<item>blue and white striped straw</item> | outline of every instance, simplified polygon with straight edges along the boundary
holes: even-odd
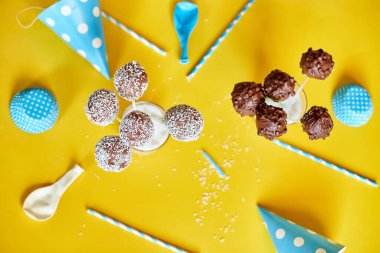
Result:
[[[221,43],[227,36],[231,31],[234,26],[239,22],[243,15],[244,15],[254,2],[256,0],[249,0],[248,2],[239,13],[226,29],[219,37],[210,48],[203,57],[188,74],[187,77],[188,80],[191,80],[193,77],[208,59]]]
[[[145,45],[149,47],[158,53],[164,56],[166,56],[167,53],[162,49],[155,45],[151,42],[146,39],[121,23],[112,17],[108,14],[102,11],[102,16],[108,20],[112,23],[120,28],[124,31],[131,35],[132,37],[141,42]]]
[[[378,185],[375,181],[368,179],[353,172],[338,166],[325,160],[305,152],[295,147],[285,143],[276,139],[272,142],[280,146],[307,158],[321,164],[334,170],[344,174],[345,175],[353,178],[370,185],[374,187],[378,187]]]
[[[142,238],[174,252],[183,253],[189,253],[189,252],[179,248],[171,245],[158,239],[144,233],[140,231],[122,223],[116,220],[96,211],[92,209],[87,209],[87,212],[92,215],[109,223],[120,228],[129,232]]]
[[[220,177],[226,177],[226,174],[224,172],[219,166],[211,157],[206,151],[202,150],[201,150],[203,155],[212,165],[216,170],[218,173]]]

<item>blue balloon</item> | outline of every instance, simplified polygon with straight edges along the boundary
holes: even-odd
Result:
[[[189,37],[196,25],[198,18],[198,9],[197,5],[191,2],[185,1],[176,4],[174,12],[174,23],[175,29],[179,38],[182,51],[180,62],[181,63],[185,64],[189,62],[188,57],[188,43]]]

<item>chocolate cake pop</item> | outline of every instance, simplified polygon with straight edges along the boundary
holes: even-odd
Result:
[[[277,69],[275,70],[274,70],[265,78],[264,83],[264,89],[266,96],[276,102],[280,102],[285,100],[289,98],[289,96],[294,96],[295,92],[294,90],[296,82],[293,77],[282,71]]]
[[[313,106],[302,118],[301,121],[303,128],[304,131],[309,135],[309,139],[313,140],[320,139],[320,138],[324,139],[329,136],[330,133],[333,127],[333,122],[330,115],[329,114],[327,109],[322,107],[317,106]]]
[[[331,55],[325,52],[321,49],[313,51],[310,47],[307,52],[303,53],[300,63],[300,67],[302,68],[302,73],[307,75],[308,77],[323,80],[327,78],[333,70],[334,64],[334,62]]]
[[[263,136],[268,139],[271,140],[284,134],[287,132],[287,114],[283,109],[265,104],[263,104],[258,107],[256,118],[256,123],[258,134],[259,136]]]
[[[117,136],[105,136],[96,144],[95,151],[95,158],[98,164],[98,166],[106,171],[113,172],[119,172],[123,170],[128,167],[131,161],[131,149],[128,145],[126,141],[121,140],[121,138]]]
[[[129,144],[133,147],[138,147],[142,146],[148,142],[152,138],[154,131],[154,126],[151,117],[147,114],[143,112],[135,110],[126,115],[122,120],[119,127],[120,136],[123,140],[127,140]]]
[[[141,98],[148,86],[148,78],[144,68],[136,61],[133,61],[123,66],[117,70],[114,76],[114,85],[119,95],[123,98],[129,101],[135,101]]]
[[[194,141],[198,139],[203,129],[204,122],[202,116],[199,111],[192,107],[187,105],[176,105],[168,110],[165,115],[164,119],[164,123],[167,127],[170,134],[173,138],[179,141],[185,142]]]
[[[252,117],[256,115],[257,107],[261,104],[265,102],[265,96],[264,91],[261,85],[257,83],[253,82],[243,82],[236,84],[231,94],[232,98],[233,105],[237,113],[239,113],[242,117],[246,116],[250,116]]]
[[[115,93],[111,91],[104,89],[100,89],[91,94],[89,98],[85,107],[86,116],[92,123],[101,126],[105,126],[113,123],[117,116],[119,109],[119,105],[117,97]]]

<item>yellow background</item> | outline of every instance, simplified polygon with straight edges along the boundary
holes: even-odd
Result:
[[[14,20],[18,10],[31,5],[49,6],[55,1],[1,0],[0,46],[0,133],[1,137],[0,216],[0,249],[2,253],[23,252],[169,252],[164,249],[88,215],[85,208],[93,207],[153,235],[192,251],[205,253],[250,252],[275,252],[256,207],[256,202],[283,216],[347,246],[347,253],[379,253],[380,243],[380,189],[373,188],[285,150],[258,136],[252,119],[239,117],[233,110],[229,96],[235,83],[250,80],[261,82],[271,70],[278,68],[292,75],[300,83],[304,77],[299,67],[300,55],[309,47],[322,48],[333,55],[337,67],[326,81],[311,80],[306,87],[310,106],[315,104],[327,107],[331,111],[331,100],[334,89],[345,83],[354,82],[365,87],[371,93],[375,107],[375,113],[368,124],[359,128],[349,128],[336,120],[332,136],[325,141],[309,141],[299,124],[290,126],[287,135],[281,139],[373,179],[378,179],[380,154],[379,133],[380,35],[380,1],[334,0],[258,0],[190,83],[185,78],[186,74],[247,1],[241,0],[198,0],[200,18],[190,40],[190,65],[179,65],[179,45],[172,23],[172,13],[176,0],[142,0],[136,1],[106,0],[100,1],[104,10],[168,51],[168,56],[162,57],[104,19],[104,25],[111,75],[120,66],[135,59],[145,67],[150,79],[149,88],[142,99],[154,102],[166,109],[178,103],[186,103],[200,109],[206,122],[204,134],[196,143],[182,143],[169,139],[165,146],[150,155],[134,154],[131,166],[124,172],[117,174],[106,173],[97,167],[93,159],[93,152],[96,142],[103,136],[117,133],[117,124],[102,128],[89,123],[83,109],[89,95],[98,88],[114,89],[112,82],[105,79],[39,21],[29,30],[22,30]],[[11,121],[8,109],[11,98],[17,91],[32,86],[46,87],[54,93],[60,105],[60,116],[56,125],[46,133],[33,135],[22,132]],[[31,220],[22,212],[22,203],[26,195],[36,187],[53,182],[75,163],[81,164],[86,171],[64,195],[56,215],[50,221],[39,223]],[[208,164],[197,150],[204,147],[225,170],[230,177],[228,181],[229,190],[216,191],[218,208],[201,208],[200,200],[207,188],[219,183],[216,173],[208,174],[206,185],[201,185],[198,175]],[[205,209],[202,227],[193,214]],[[236,218],[225,234],[224,228],[235,214]],[[33,11],[22,17],[28,21],[33,17]],[[122,109],[129,105],[122,102]]]

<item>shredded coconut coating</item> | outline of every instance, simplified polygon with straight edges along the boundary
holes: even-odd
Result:
[[[123,170],[128,167],[131,162],[131,149],[128,145],[126,141],[121,140],[121,138],[117,136],[105,136],[96,144],[95,151],[95,158],[98,164],[98,166],[108,172],[119,172]]]
[[[200,112],[194,108],[190,106],[186,105],[176,105],[167,111],[164,117],[164,123],[168,129],[169,132],[173,138],[179,141],[186,142],[194,141],[198,139],[203,129],[204,121]]]
[[[151,117],[147,114],[140,111],[136,110],[131,112],[122,119],[119,129],[120,136],[123,140],[127,140],[129,144],[133,147],[139,147],[144,145],[149,142],[153,135],[154,131],[154,126]]]
[[[119,109],[119,103],[116,95],[114,92],[104,89],[100,89],[91,94],[89,98],[85,107],[85,112],[88,119],[94,124],[101,126],[106,126],[114,122],[117,116]]]
[[[136,61],[133,61],[123,66],[117,70],[114,76],[114,85],[119,95],[123,98],[130,101],[135,101],[142,97],[148,86],[148,78],[144,68]]]

